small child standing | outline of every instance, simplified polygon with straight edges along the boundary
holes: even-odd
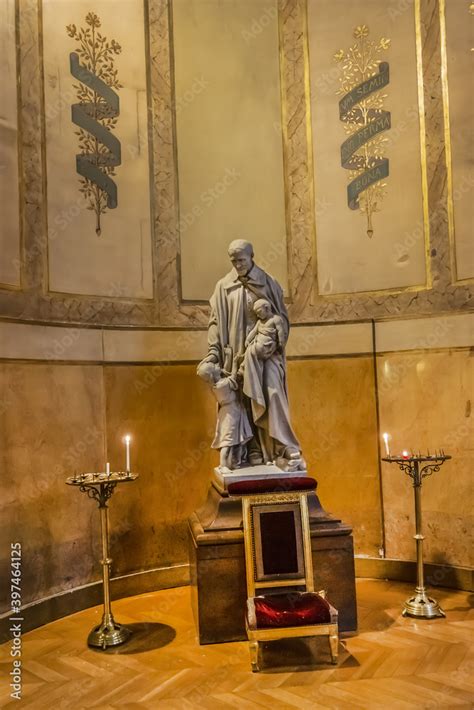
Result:
[[[253,434],[246,410],[243,404],[241,394],[235,377],[224,372],[217,364],[210,362],[203,362],[198,367],[197,374],[212,387],[212,391],[218,404],[218,411],[215,435],[211,447],[220,450],[220,466],[223,470],[236,468],[245,457],[245,444],[252,438]]]

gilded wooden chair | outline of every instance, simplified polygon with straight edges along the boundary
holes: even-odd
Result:
[[[316,484],[313,478],[301,477],[259,483],[260,492],[255,492],[255,482],[230,484],[229,493],[242,495],[247,591],[246,625],[250,648],[252,671],[259,671],[259,642],[294,637],[327,636],[332,663],[337,664],[338,648],[338,612],[325,598],[325,592],[314,592],[313,572],[307,494]]]

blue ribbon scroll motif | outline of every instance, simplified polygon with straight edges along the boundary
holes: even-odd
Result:
[[[76,103],[71,106],[72,122],[89,133],[107,149],[91,153],[76,154],[76,167],[77,173],[95,184],[107,194],[107,208],[112,209],[117,207],[117,187],[115,181],[100,168],[117,166],[121,164],[121,146],[119,140],[113,135],[111,131],[98,121],[103,118],[112,118],[118,116],[120,111],[118,95],[104,82],[80,63],[78,55],[74,52],[70,54],[70,70],[72,75],[95,92],[103,100],[96,103]]]
[[[391,113],[382,109],[370,109],[365,112],[358,105],[363,99],[386,86],[389,82],[389,64],[382,61],[379,65],[379,73],[356,86],[339,101],[339,112],[340,120],[349,123],[361,124],[361,128],[341,144],[341,164],[343,168],[350,170],[366,169],[348,184],[347,191],[348,206],[353,210],[359,209],[359,194],[375,183],[389,176],[389,160],[385,158],[370,158],[370,166],[367,166],[366,157],[356,152],[378,134],[391,128]]]

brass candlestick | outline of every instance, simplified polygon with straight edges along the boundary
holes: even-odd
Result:
[[[440,470],[441,464],[452,457],[441,452],[439,454],[429,455],[419,455],[386,456],[382,460],[391,463],[397,463],[402,471],[412,478],[414,490],[415,504],[415,534],[417,561],[417,585],[415,589],[415,594],[405,601],[402,614],[419,618],[445,617],[445,613],[436,601],[427,595],[424,583],[423,546],[421,498],[422,479]]]
[[[88,497],[97,501],[99,506],[101,527],[103,594],[103,614],[101,623],[92,629],[88,637],[88,645],[105,650],[108,647],[118,645],[127,641],[131,634],[131,630],[115,621],[111,610],[110,589],[110,571],[112,560],[109,556],[109,523],[107,502],[112,495],[115,488],[118,483],[136,480],[139,474],[128,472],[112,472],[108,471],[104,473],[87,473],[73,476],[66,479],[66,484],[78,487],[80,491],[86,493]]]

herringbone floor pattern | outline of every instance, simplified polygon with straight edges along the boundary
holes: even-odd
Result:
[[[130,598],[113,603],[116,620],[135,627],[135,635],[127,645],[103,653],[89,649],[85,643],[88,631],[100,618],[101,608],[89,609],[25,634],[23,641],[23,692],[21,701],[10,700],[7,678],[11,668],[8,644],[0,648],[2,679],[0,706],[5,708],[22,707],[38,710],[81,710],[87,708],[134,710],[140,708],[176,710],[255,708],[316,710],[320,708],[363,709],[474,708],[474,652],[473,647],[474,613],[467,593],[437,590],[435,595],[447,613],[447,619],[423,621],[400,617],[401,604],[412,590],[411,585],[371,580],[359,580],[357,585],[359,616],[359,634],[341,641],[338,667],[330,666],[327,648],[323,640],[281,642],[265,647],[263,656],[266,672],[251,674],[246,642],[204,646],[197,645],[191,610],[189,588],[172,589]],[[307,664],[303,670],[295,668],[300,663]]]

